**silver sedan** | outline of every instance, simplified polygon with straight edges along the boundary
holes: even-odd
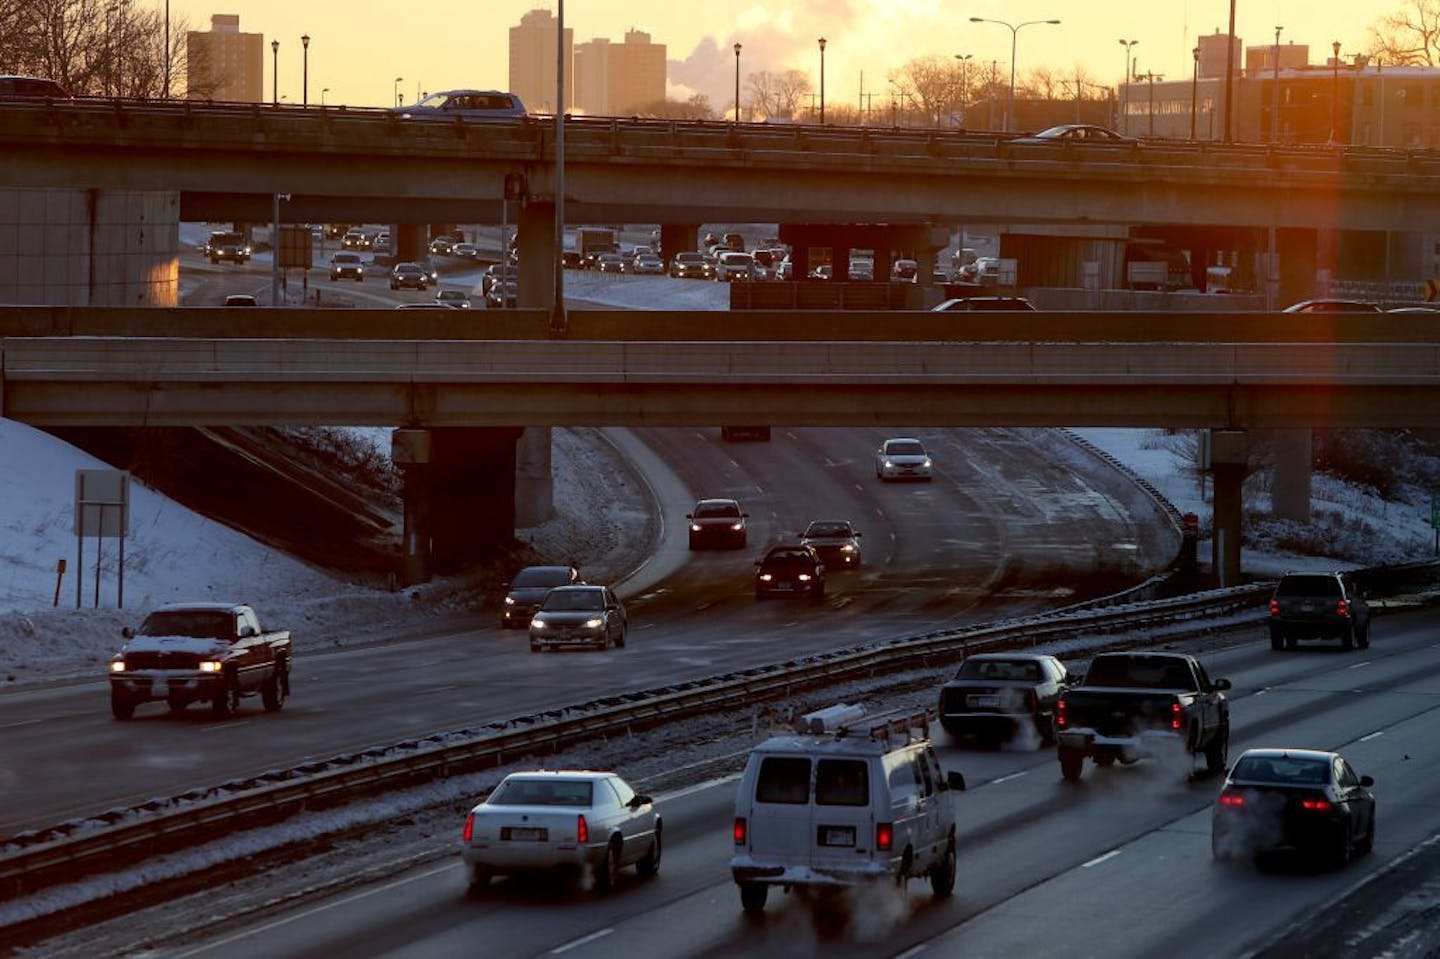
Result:
[[[656,875],[662,854],[662,819],[650,796],[636,793],[621,777],[609,771],[534,771],[510,773],[486,799],[472,808],[465,820],[461,848],[472,892],[482,892],[495,874],[560,871],[593,878],[593,887],[602,892],[615,888],[621,868],[633,864],[641,877]]]

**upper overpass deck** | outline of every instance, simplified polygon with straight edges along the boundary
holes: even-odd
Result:
[[[1129,223],[1428,231],[1440,217],[1440,154],[1430,151],[1153,141],[1117,146],[1019,143],[1007,135],[956,131],[571,117],[566,126],[566,210],[571,222],[882,222]],[[525,173],[532,199],[554,199],[554,126],[551,118],[479,122],[399,118],[384,110],[138,101],[81,100],[63,103],[7,104],[0,108],[0,146],[8,185],[178,190],[186,219],[212,209],[267,219],[272,194],[290,194],[285,219],[321,221],[343,211],[398,222],[448,221],[500,222],[504,173]]]

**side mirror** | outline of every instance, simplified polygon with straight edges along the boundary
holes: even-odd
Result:
[[[693,519],[693,515],[694,514],[688,513],[684,515],[686,519]]]
[[[134,631],[131,627],[127,626],[122,628],[121,632],[121,636],[126,639],[134,638]]]
[[[653,804],[653,798],[644,794],[636,794],[628,804],[630,808],[637,809],[643,806]]]
[[[863,535],[863,533],[859,531],[853,531],[853,536],[856,538],[861,538]]]
[[[757,568],[761,567],[763,564],[761,560],[756,560],[753,565]]]
[[[965,791],[967,787],[962,772],[952,770],[948,772],[946,781],[949,788],[956,791]]]
[[[1374,786],[1374,778],[1368,775],[1362,775],[1359,780],[1360,786],[1367,788]]]
[[[241,627],[239,633],[239,638],[249,638],[258,635],[253,627],[247,625]]]
[[[1221,691],[1230,690],[1232,687],[1231,682],[1226,678],[1221,678],[1214,681],[1212,688],[1215,691]]]

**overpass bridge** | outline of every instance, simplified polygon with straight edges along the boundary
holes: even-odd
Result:
[[[707,222],[778,222],[791,232],[800,257],[811,246],[847,247],[843,225],[887,223],[892,231],[876,243],[933,254],[936,228],[962,223],[1063,225],[1080,232],[1142,224],[1188,231],[1195,249],[1275,253],[1283,297],[1311,296],[1320,249],[1342,234],[1383,246],[1388,265],[1391,233],[1429,234],[1440,219],[1440,156],[1430,151],[1152,141],[1120,145],[1023,143],[1008,135],[952,131],[572,117],[566,121],[564,208],[571,223],[661,223],[665,249],[692,249],[697,225]],[[274,195],[288,195],[279,215],[284,222],[364,221],[409,224],[398,238],[402,258],[422,251],[426,222],[502,222],[507,175],[522,185],[514,219],[521,229],[521,301],[541,308],[551,303],[556,186],[553,118],[474,122],[399,117],[385,110],[172,101],[81,100],[63,103],[7,104],[0,112],[0,153],[9,190],[87,191],[104,196],[174,197],[172,216],[185,220],[270,221]],[[1093,231],[1088,240],[1057,238],[1033,258],[1094,259]],[[89,229],[87,242],[103,253],[132,242],[136,230]],[[99,217],[120,218],[99,204]]]
[[[155,310],[54,310],[0,309],[0,415],[42,426],[89,425],[125,426],[270,424],[397,426],[397,460],[421,470],[440,449],[459,500],[513,499],[514,458],[503,455],[523,427],[567,425],[715,425],[726,422],[761,422],[781,426],[1109,426],[1210,428],[1215,487],[1216,567],[1228,583],[1239,579],[1240,493],[1248,432],[1271,430],[1291,439],[1291,475],[1277,489],[1300,480],[1308,502],[1309,430],[1316,427],[1440,427],[1440,328],[1420,314],[1192,314],[1177,332],[1174,314],[1005,314],[734,314],[714,326],[715,313],[585,311],[564,340],[549,337],[549,314],[542,310],[507,311],[499,328],[456,311],[357,311],[340,316],[293,310],[293,328],[281,329],[287,311]],[[425,519],[407,498],[407,522]]]

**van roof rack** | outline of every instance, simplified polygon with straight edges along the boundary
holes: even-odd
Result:
[[[800,716],[796,726],[798,732],[811,735],[832,735],[839,740],[860,735],[888,746],[923,741],[929,738],[929,722],[934,717],[930,709],[903,708],[867,714],[861,706],[839,704]]]

